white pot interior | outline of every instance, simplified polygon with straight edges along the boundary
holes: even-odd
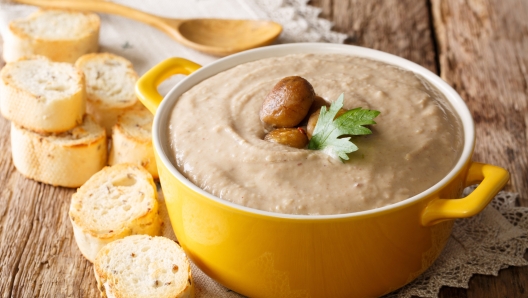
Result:
[[[341,218],[361,216],[392,209],[396,209],[412,203],[434,192],[453,179],[471,157],[474,147],[475,136],[474,125],[471,115],[466,105],[457,92],[435,74],[421,66],[405,59],[383,52],[371,49],[354,46],[334,44],[314,43],[299,43],[264,47],[229,56],[215,62],[200,69],[174,86],[164,99],[157,111],[153,126],[153,140],[155,148],[162,161],[172,174],[190,188],[216,202],[239,210],[273,217],[297,219],[320,219]],[[354,213],[330,215],[296,215],[276,213],[258,210],[238,205],[221,199],[202,190],[185,178],[176,168],[168,157],[171,153],[167,139],[168,123],[172,109],[180,95],[198,83],[218,73],[243,63],[266,58],[289,55],[295,53],[337,53],[364,57],[395,65],[418,74],[425,78],[441,92],[451,104],[462,122],[464,134],[464,146],[460,158],[454,167],[442,180],[423,192],[401,202],[379,208]]]

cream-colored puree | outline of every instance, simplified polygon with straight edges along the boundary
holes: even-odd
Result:
[[[339,214],[371,209],[402,201],[427,189],[442,179],[453,167],[459,157],[462,145],[462,129],[458,117],[451,112],[452,108],[438,91],[427,84],[413,73],[381,62],[350,56],[334,54],[298,54],[281,57],[265,59],[240,65],[216,75],[196,85],[181,96],[171,115],[169,136],[177,167],[189,180],[207,192],[234,203],[266,211],[294,214]],[[344,163],[332,158],[320,151],[293,148],[263,140],[265,132],[259,118],[259,110],[267,94],[281,78],[294,75],[304,77],[312,84],[316,93],[329,101],[334,101],[344,92],[344,107],[348,109],[360,107],[381,111],[370,135],[351,137],[360,150],[350,154],[350,160]]]

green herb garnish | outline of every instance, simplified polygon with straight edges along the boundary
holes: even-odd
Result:
[[[350,110],[334,120],[337,113],[343,106],[343,102],[344,94],[341,94],[336,101],[332,104],[327,112],[325,105],[321,109],[320,114],[311,139],[308,145],[308,149],[315,150],[321,150],[334,158],[344,160],[350,160],[347,154],[358,150],[358,147],[350,141],[350,135],[366,135],[373,132],[363,125],[377,124],[373,119],[380,114],[380,111],[358,108]]]

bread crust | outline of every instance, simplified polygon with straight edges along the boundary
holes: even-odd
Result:
[[[11,139],[13,163],[18,171],[28,178],[55,186],[72,187],[78,187],[87,181],[90,177],[106,165],[107,144],[106,133],[101,127],[95,128],[96,132],[82,137],[76,140],[72,138],[84,129],[83,125],[97,125],[88,115],[82,125],[70,131],[58,135],[54,134],[43,135],[24,128],[11,122]]]
[[[69,215],[73,228],[75,238],[81,252],[90,262],[94,262],[96,256],[100,249],[107,244],[130,235],[143,234],[155,236],[161,234],[162,220],[158,213],[159,207],[157,199],[157,189],[151,176],[144,168],[131,164],[120,164],[112,167],[106,167],[92,177],[72,195]],[[103,209],[102,213],[88,208],[82,206],[92,206],[98,210]],[[124,182],[120,182],[124,178]]]
[[[32,14],[25,19],[17,20],[10,22],[4,38],[4,46],[3,57],[6,62],[13,62],[25,56],[36,55],[40,55],[45,56],[54,61],[73,63],[81,56],[88,53],[97,52],[99,47],[99,43],[100,19],[98,15],[88,12],[80,12],[72,10],[62,9],[48,9],[41,9]],[[51,13],[75,14],[80,18],[86,18],[87,25],[82,34],[78,34],[72,38],[62,38],[58,36],[54,39],[37,36],[33,36],[24,31],[22,27],[24,23],[31,22],[38,18]],[[50,30],[56,24],[49,24]]]
[[[134,163],[143,166],[155,179],[159,178],[154,152],[151,133],[153,117],[151,113],[146,108],[142,107],[141,108],[129,109],[119,116],[117,121],[112,130],[112,134],[111,147],[108,160],[108,165],[113,165],[121,163]]]
[[[81,124],[85,111],[86,101],[85,82],[83,73],[69,64],[56,62],[52,62],[47,58],[40,56],[34,56],[30,57],[25,57],[17,61],[7,64],[0,72],[0,111],[5,118],[19,125],[36,132],[45,133],[58,133],[67,131]],[[59,98],[55,98],[51,99],[47,98],[48,91],[40,91],[36,94],[26,89],[13,77],[27,75],[36,68],[54,68],[52,67],[61,68],[56,72],[68,71],[67,75],[71,77],[71,81],[68,82],[75,91],[73,94],[61,94]],[[47,84],[46,79],[54,83],[54,78],[42,78],[37,76],[33,76],[28,83],[41,86]]]
[[[118,298],[193,298],[195,294],[190,264],[183,250],[173,241],[164,237],[151,237],[144,235],[134,235],[115,241],[102,248],[98,254],[94,263],[94,272],[100,292],[102,297]],[[130,279],[137,279],[137,284],[127,284]],[[146,245],[152,247],[146,252],[141,251]],[[167,274],[167,272],[173,272],[176,267],[177,274]],[[176,263],[164,264],[168,260]],[[166,256],[166,259],[160,260],[160,256]],[[141,293],[135,289],[141,286]],[[146,255],[150,255],[145,263]],[[115,264],[119,262],[119,269]],[[117,261],[111,258],[120,258]],[[123,267],[134,267],[125,269]]]

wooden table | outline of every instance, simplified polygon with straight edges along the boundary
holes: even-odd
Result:
[[[506,189],[521,194],[519,205],[528,207],[528,0],[313,0],[311,4],[323,8],[322,16],[334,22],[336,30],[350,35],[346,43],[378,49],[412,60],[439,74],[460,93],[470,108],[476,123],[477,143],[474,159],[502,166],[510,170],[512,177]],[[26,179],[16,171],[11,161],[8,121],[0,117],[0,297],[98,297],[91,264],[82,257],[76,246],[67,214],[72,190],[53,187]],[[497,277],[476,275],[471,279],[469,290],[443,287],[439,297],[528,297],[528,267],[503,269]]]

